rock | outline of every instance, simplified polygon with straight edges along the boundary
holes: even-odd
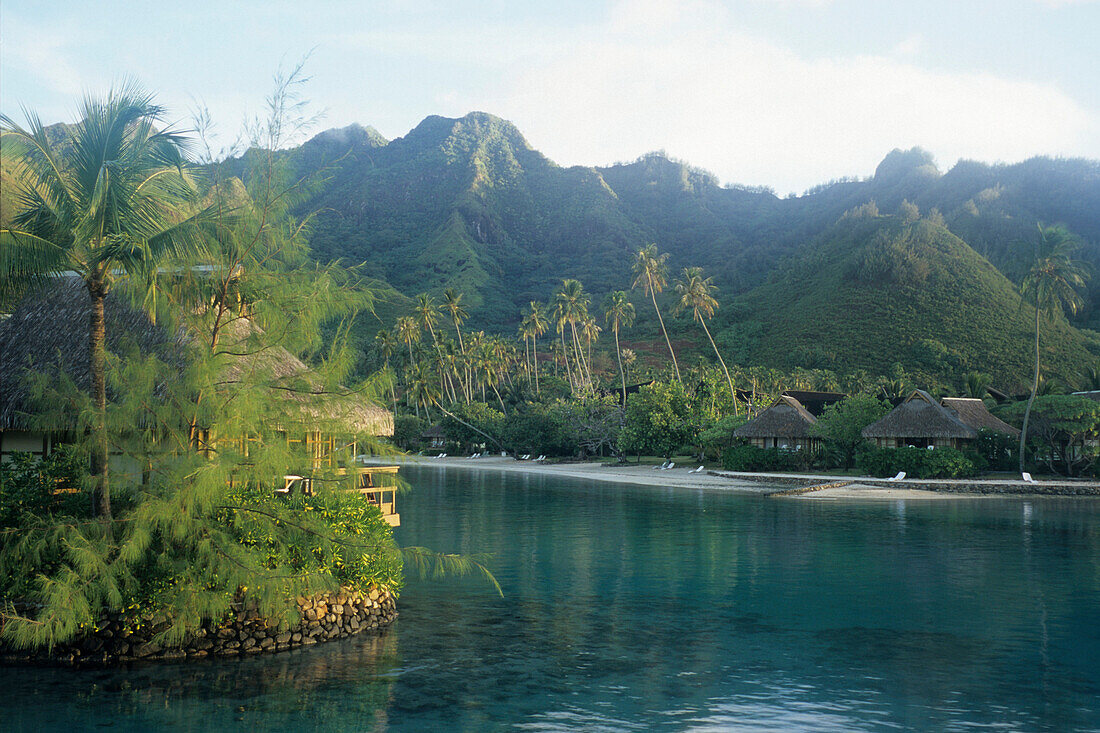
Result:
[[[249,636],[242,640],[241,644],[241,648],[245,650],[255,647],[257,643],[255,638]]]
[[[291,640],[292,636],[290,632],[285,632],[278,634],[275,638],[275,642],[278,644],[287,644]]]
[[[296,643],[301,641],[303,636],[302,633],[298,632],[294,632],[291,637],[292,641]]]
[[[309,645],[316,644],[317,640],[310,636],[304,636],[301,641],[302,645]]]
[[[137,647],[134,651],[134,656],[141,658],[155,654],[161,651],[160,645],[151,642],[147,642]]]
[[[269,637],[265,637],[260,641],[259,646],[260,648],[265,650],[271,647],[275,644],[274,640]]]

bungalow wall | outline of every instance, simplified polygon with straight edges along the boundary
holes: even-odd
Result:
[[[880,437],[874,439],[877,447],[882,448],[898,448],[909,447],[926,448],[930,446],[934,448],[950,448],[963,449],[969,445],[969,440],[957,438],[933,437],[922,438],[904,437]]]
[[[749,439],[751,445],[761,448],[775,448],[789,450],[814,450],[818,447],[819,440],[815,438],[797,437],[754,437]]]

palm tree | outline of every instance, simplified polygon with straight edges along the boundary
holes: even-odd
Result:
[[[540,395],[538,368],[537,345],[537,338],[546,333],[549,327],[549,323],[546,317],[543,305],[535,301],[530,301],[527,319],[530,321],[532,333],[532,346],[533,368],[535,379],[536,395]]]
[[[409,353],[409,368],[415,363],[412,347],[414,343],[419,343],[421,339],[421,331],[416,319],[410,316],[404,316],[399,318],[396,322],[394,331],[397,339],[401,342],[407,345]]]
[[[1036,249],[1036,256],[1021,284],[1021,294],[1035,306],[1035,338],[1033,384],[1025,412],[1021,431],[1019,465],[1021,473],[1024,468],[1026,438],[1031,410],[1035,397],[1039,390],[1040,374],[1040,317],[1043,312],[1053,314],[1067,308],[1075,314],[1083,303],[1075,288],[1084,286],[1087,274],[1083,264],[1070,257],[1077,247],[1076,239],[1062,226],[1046,227],[1039,225],[1039,238]]]
[[[53,142],[37,116],[29,113],[26,129],[0,114],[0,131],[6,143],[5,153],[18,162],[18,178],[27,183],[16,192],[19,210],[12,220],[12,229],[0,231],[0,297],[28,280],[69,271],[80,276],[91,298],[89,328],[90,371],[95,409],[90,457],[95,515],[109,521],[111,514],[106,421],[106,369],[104,303],[111,286],[119,276],[141,277],[152,287],[159,266],[171,258],[199,255],[204,250],[198,225],[208,212],[181,219],[179,213],[182,203],[194,199],[184,154],[188,142],[183,135],[162,126],[165,110],[135,84],[127,83],[102,98],[86,97],[81,104],[81,121],[69,128],[64,143]]]
[[[624,408],[626,404],[626,381],[623,366],[622,352],[619,341],[620,328],[628,328],[633,324],[636,314],[634,306],[629,301],[624,291],[614,291],[608,297],[604,312],[605,320],[612,328],[615,340],[616,352],[622,385],[622,400]]]
[[[578,376],[578,385],[582,387],[587,384],[591,384],[591,374],[582,351],[576,325],[582,323],[588,318],[588,307],[590,300],[581,283],[575,279],[566,279],[555,295],[555,305],[562,320],[569,325],[576,359]]]
[[[468,314],[461,303],[464,294],[458,292],[453,288],[447,288],[443,295],[444,301],[441,306],[441,310],[450,314],[455,327],[461,355],[465,358],[465,348],[459,325],[468,318]],[[469,376],[467,372],[464,382],[464,396],[469,403],[468,386]]]
[[[972,371],[964,375],[964,391],[968,397],[980,399],[984,398],[987,394],[988,388],[991,384],[991,380],[989,376],[976,371]]]
[[[592,344],[596,342],[602,329],[599,327],[595,317],[588,315],[583,321],[581,325],[581,335],[585,342],[586,360],[589,370],[589,378],[592,379],[591,375],[592,353]]]
[[[384,367],[388,372],[390,366],[389,362],[397,348],[397,338],[389,331],[385,329],[380,329],[375,338],[381,351],[384,362]],[[391,396],[394,407],[394,414],[396,415],[397,407],[397,403],[394,383],[391,378],[390,383]]]
[[[683,270],[681,279],[675,282],[675,292],[680,296],[674,312],[679,312],[690,307],[693,313],[693,319],[701,324],[713,348],[725,374],[735,409],[735,415],[738,414],[736,395],[729,372],[708,328],[706,322],[719,306],[713,295],[716,289],[709,278],[704,277],[702,269],[698,267],[688,267]]]
[[[656,294],[661,292],[667,281],[667,253],[659,255],[655,244],[649,244],[637,252],[633,267],[635,278],[631,288],[641,287],[645,293],[651,297],[667,345],[672,359],[677,380],[682,382],[675,354],[656,301]]]

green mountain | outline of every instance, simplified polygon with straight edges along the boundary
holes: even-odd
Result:
[[[792,256],[787,258],[762,286],[739,298],[727,317],[727,340],[739,343],[748,362],[781,365],[867,371],[872,374],[887,374],[896,363],[925,380],[972,371],[984,372],[1005,387],[1022,386],[1033,358],[1034,309],[1021,302],[1017,289],[1000,271],[947,229],[937,217],[919,219],[912,215],[883,216],[869,206],[854,210]],[[1062,318],[1045,321],[1041,339],[1044,366],[1052,373],[1075,382],[1083,364],[1096,361],[1087,347],[1100,345],[1095,338],[1085,338]]]
[[[580,278],[598,306],[608,291],[630,287],[632,254],[650,241],[668,255],[672,276],[683,266],[702,265],[720,289],[716,337],[735,362],[771,365],[829,365],[841,371],[859,367],[880,372],[896,362],[932,374],[956,375],[973,367],[1019,385],[1027,378],[1026,343],[1015,286],[1036,241],[1036,223],[1062,223],[1082,239],[1080,255],[1100,274],[1100,162],[1039,158],[1008,166],[964,161],[941,173],[928,153],[919,149],[891,151],[870,178],[826,183],[798,196],[779,198],[767,189],[722,185],[713,175],[656,152],[610,167],[560,167],[532,148],[514,124],[476,111],[458,119],[430,116],[404,136],[388,141],[374,129],[357,125],[323,132],[301,146],[278,153],[303,172],[323,169],[322,178],[300,209],[318,212],[310,241],[317,259],[367,264],[373,275],[392,286],[383,322],[408,308],[406,296],[454,287],[464,293],[472,327],[512,333],[522,308],[531,300],[545,301],[563,278]],[[1092,363],[1093,336],[1061,322],[1048,333],[1052,361],[1067,371],[1073,361]],[[639,323],[622,336],[642,353],[663,360],[663,341],[652,323],[652,306],[638,296]],[[895,262],[874,277],[852,276],[880,257],[910,261],[918,278],[890,280]],[[695,325],[683,318],[670,320],[673,339],[706,357],[707,345]],[[1073,320],[1076,327],[1100,327],[1100,275],[1089,284],[1086,310]],[[873,201],[883,216],[861,219],[844,214]],[[223,175],[245,175],[244,159],[223,161]],[[0,176],[9,179],[11,166],[0,158]],[[13,203],[3,197],[0,208],[6,218]],[[362,325],[364,344],[375,321]]]

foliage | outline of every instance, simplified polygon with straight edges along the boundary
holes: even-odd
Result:
[[[1085,442],[1100,431],[1100,404],[1085,397],[1074,395],[1040,395],[1035,398],[1031,413],[1032,426],[1029,431],[1027,448],[1032,461],[1045,467],[1052,472],[1071,476],[1080,474],[1092,467],[1096,460],[1096,449]],[[1005,419],[1020,421],[1027,407],[1025,403],[1018,402],[1011,405],[1003,411]]]
[[[394,416],[394,430],[393,441],[395,445],[403,450],[411,450],[416,449],[420,441],[420,437],[428,426],[428,422],[410,414],[400,414]]]
[[[733,447],[735,439],[732,432],[750,419],[747,411],[739,415],[727,415],[719,419],[699,433],[698,441],[703,453],[706,457],[714,459],[723,456],[725,449]]]
[[[691,406],[681,381],[657,382],[643,387],[628,401],[623,429],[620,438],[620,449],[625,453],[658,455],[668,458],[682,446],[691,442],[695,435],[695,427],[692,420]]]
[[[935,478],[963,478],[975,475],[979,469],[973,456],[969,457],[961,451],[953,448],[936,448],[932,450],[912,447],[892,448],[880,448],[869,446],[860,451],[856,458],[856,465],[861,472],[867,475],[879,477],[891,477],[901,471],[905,472],[908,478],[930,479]]]
[[[795,452],[782,451],[777,449],[768,449],[750,445],[739,445],[725,449],[722,454],[722,467],[727,470],[750,472],[770,472],[795,470],[799,467],[798,458]]]
[[[62,445],[43,460],[29,453],[16,453],[0,464],[0,529],[19,527],[25,516],[53,514],[84,516],[89,510],[82,488],[82,481],[86,475],[86,458],[75,446]]]
[[[863,429],[883,416],[890,410],[889,404],[875,397],[867,395],[854,395],[826,407],[814,428],[815,434],[823,439],[827,451],[835,452],[843,468],[852,468],[857,450],[865,443],[862,433]]]

